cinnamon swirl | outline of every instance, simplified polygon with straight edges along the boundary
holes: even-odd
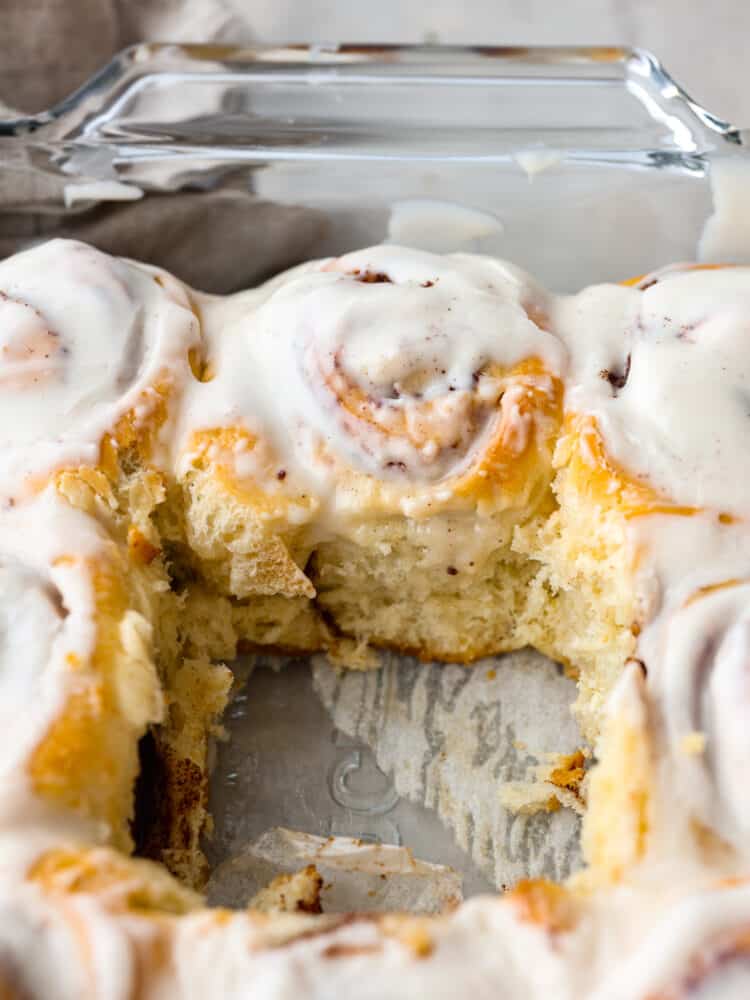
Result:
[[[108,256],[84,244],[60,238],[0,262],[0,484],[5,498],[31,494],[62,468],[101,467],[111,475],[121,453],[134,449],[141,465],[151,460],[157,448],[157,432],[168,418],[169,402],[191,375],[190,357],[200,354],[200,326],[186,288],[166,273]]]

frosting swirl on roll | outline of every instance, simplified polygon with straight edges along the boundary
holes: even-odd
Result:
[[[589,994],[590,1000],[738,1000],[747,996],[750,989],[750,890],[745,883],[689,892],[661,909],[657,904],[655,921],[647,909],[657,903],[657,896],[636,895],[631,899],[609,900],[602,909],[616,929],[619,915],[619,933],[609,930],[618,949],[627,947],[628,939],[637,935],[642,937],[622,960],[611,962],[612,954],[602,947],[598,958],[611,960],[602,964],[606,972],[601,983]],[[608,931],[602,928],[602,944]],[[617,913],[617,902],[625,913]]]
[[[137,755],[136,741],[148,722],[161,718],[162,697],[150,654],[151,628],[131,604],[122,554],[93,518],[71,507],[50,485],[27,502],[0,512],[0,723],[4,736],[0,758],[0,829],[54,817],[57,823],[87,820],[88,835],[109,837],[127,843],[125,825]]]
[[[234,317],[225,303],[205,313],[216,378],[195,390],[191,427],[241,421],[271,446],[286,477],[295,472],[321,489],[339,465],[385,482],[436,483],[463,472],[494,433],[498,419],[504,422],[503,439],[508,450],[520,454],[527,445],[534,419],[528,401],[537,391],[554,396],[553,378],[562,370],[565,348],[530,316],[542,322],[546,309],[543,293],[518,269],[490,258],[436,255],[392,246],[381,246],[299,269],[252,296],[238,295]],[[527,366],[517,380],[518,366]]]
[[[557,300],[553,322],[571,349],[571,371],[565,398],[568,410],[591,414],[596,420],[608,452],[629,474],[677,503],[698,508],[708,507],[739,515],[750,513],[750,478],[737,474],[737,456],[750,453],[750,269],[749,268],[673,268],[641,280],[637,287],[595,285],[574,296]]]
[[[653,780],[658,783],[659,820],[653,843],[657,854],[670,856],[683,833],[689,835],[683,846],[690,853],[695,831],[712,831],[723,844],[730,845],[742,860],[747,859],[750,818],[744,778],[744,764],[750,757],[750,736],[745,722],[750,708],[750,539],[743,521],[727,521],[714,512],[701,512],[688,516],[653,515],[634,519],[629,525],[630,542],[638,561],[637,582],[642,620],[636,653],[646,672],[645,689],[650,705],[651,739],[661,765]]]
[[[686,972],[681,982],[661,994],[658,1000],[744,1000],[750,991],[750,932],[746,932],[735,940],[730,937],[725,941],[717,942],[713,949],[708,947],[694,958],[692,965]]]
[[[94,523],[46,489],[36,500],[0,515],[0,725],[4,734],[4,750],[0,764],[4,790],[0,820],[24,808],[29,759],[45,732],[64,709],[66,695],[74,684],[74,665],[87,663],[96,641],[95,603],[93,585],[85,563],[101,548],[102,540]],[[10,791],[17,786],[17,796]]]
[[[0,262],[0,490],[6,494],[62,465],[97,461],[100,441],[126,411],[133,409],[135,419],[146,419],[162,393],[180,377],[189,377],[188,351],[199,342],[199,325],[183,285],[164,273],[111,257],[75,241],[55,240]]]
[[[746,852],[750,826],[750,803],[747,796],[746,769],[750,754],[750,731],[746,722],[750,711],[750,581],[729,580],[695,593],[671,617],[665,631],[663,657],[655,678],[671,760],[671,779],[676,785],[676,795],[707,828],[711,828],[741,851]]]

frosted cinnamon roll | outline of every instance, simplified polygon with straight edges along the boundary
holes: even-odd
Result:
[[[750,511],[750,485],[736,473],[737,456],[745,454],[750,446],[750,424],[747,419],[747,395],[750,390],[750,355],[747,350],[747,318],[750,307],[750,267],[677,266],[646,276],[631,286],[594,286],[558,303],[554,319],[571,352],[571,369],[566,390],[566,409],[570,423],[587,428],[587,436],[578,448],[609,463],[599,487],[613,493],[618,473],[624,481],[617,487],[631,514],[661,508],[682,510],[707,509],[742,517]]]
[[[210,667],[205,647],[187,649],[177,622],[178,612],[153,511],[167,500],[169,442],[185,387],[204,373],[198,297],[166,272],[112,257],[74,241],[56,240],[2,261],[0,270],[0,505],[24,508],[51,483],[66,500],[102,522],[104,608],[92,598],[92,630],[102,629],[105,652],[92,645],[76,678],[82,688],[71,701],[76,724],[65,713],[49,730],[57,735],[34,750],[35,788],[101,823],[104,836],[128,846],[133,784],[138,769],[137,742],[148,726],[162,717],[162,687],[169,707],[158,734],[163,774],[159,825],[167,828],[159,845],[185,873],[206,866],[198,845],[205,817],[207,740],[214,718],[224,703],[229,682],[226,670]],[[97,575],[98,565],[80,567],[84,577]],[[158,651],[159,681],[151,658]],[[78,557],[75,539],[71,539],[71,556]],[[183,720],[191,707],[191,725]],[[66,544],[64,527],[58,543]]]
[[[477,898],[455,913],[432,919],[401,914],[273,914],[205,908],[197,898],[147,862],[115,856],[111,851],[69,844],[40,852],[11,847],[10,855],[17,874],[0,881],[0,985],[15,985],[21,995],[54,995],[61,998],[184,1000],[209,996],[271,1000],[298,992],[324,1000],[343,996],[369,998],[450,997],[469,984],[477,997],[528,1000],[577,995],[569,991],[586,980],[562,946],[566,932],[519,913],[515,906],[492,897]]]
[[[661,518],[639,526],[638,538],[651,554],[650,575],[655,575],[654,612],[640,639],[640,655],[648,668],[647,690],[653,719],[652,740],[657,749],[659,765],[656,795],[662,804],[661,833],[664,844],[675,841],[681,823],[699,838],[697,846],[710,847],[706,834],[710,833],[717,847],[736,852],[740,865],[747,864],[750,815],[743,776],[750,753],[746,724],[750,678],[750,540],[744,522],[724,523],[715,515],[704,513],[690,519],[690,534]]]
[[[56,996],[172,998],[179,1000],[211,995],[270,1000],[301,989],[322,1000],[345,996],[400,999],[420,995],[448,998],[469,987],[477,997],[540,1000],[551,997],[597,1000],[732,1000],[747,994],[750,898],[746,884],[715,884],[702,889],[639,890],[587,898],[544,883],[526,882],[503,898],[477,897],[450,914],[431,918],[394,914],[278,914],[210,909],[152,864],[70,841],[53,847],[32,836],[25,844],[0,840],[0,983],[14,995],[47,995],[53,982]]]
[[[517,460],[533,442],[534,420],[553,410],[562,355],[558,342],[529,317],[544,320],[544,295],[526,275],[509,265],[488,258],[442,257],[395,247],[380,247],[297,269],[254,294],[238,296],[234,317],[231,302],[219,306],[208,351],[214,376],[209,386],[194,393],[196,405],[207,409],[191,415],[190,433],[219,416],[223,427],[234,415],[242,427],[257,434],[276,461],[239,455],[234,472],[239,485],[244,478],[270,491],[313,488],[320,504],[339,488],[335,472],[374,479],[394,505],[407,488],[461,479],[490,443]],[[493,470],[494,484],[507,489],[499,470]],[[369,498],[349,502],[363,506]]]
[[[548,495],[553,440],[559,421],[564,351],[546,325],[547,298],[528,276],[509,265],[487,258],[435,255],[385,245],[296,269],[261,289],[205,310],[210,380],[191,389],[181,434],[177,473],[185,496],[187,542],[213,581],[240,598],[256,593],[317,600],[330,624],[347,635],[466,660],[502,645],[524,643],[519,636],[507,637],[513,612],[507,605],[484,638],[456,638],[458,620],[435,627],[447,594],[462,594],[515,559],[509,551],[513,524],[528,519]],[[397,593],[422,604],[423,624],[396,619],[393,601]],[[406,575],[414,592],[402,593]]]
[[[553,301],[549,323],[568,348],[563,425],[553,458],[557,471],[553,488],[559,507],[539,534],[521,536],[524,550],[547,566],[547,589],[556,592],[555,603],[543,601],[537,646],[553,635],[550,651],[575,665],[579,678],[578,714],[586,734],[597,735],[608,697],[629,657],[643,660],[649,672],[657,666],[637,648],[649,624],[659,613],[664,579],[676,580],[678,549],[700,533],[696,518],[705,517],[727,526],[750,511],[750,491],[746,476],[737,474],[737,457],[750,451],[750,429],[745,398],[750,387],[747,317],[750,313],[750,268],[673,267],[630,284],[593,286]],[[674,523],[676,543],[669,551],[654,548],[663,525]],[[709,562],[710,548],[694,556],[700,565]]]
[[[734,1000],[747,996],[750,991],[750,891],[746,883],[733,885],[717,885],[701,891],[690,891],[657,910],[656,920],[650,911],[655,901],[646,895],[632,899],[631,921],[641,914],[642,926],[641,940],[622,954],[623,946],[635,929],[632,923],[620,935],[617,943],[620,958],[607,962],[600,984],[590,994],[592,1000]],[[602,939],[606,940],[609,929],[602,927]]]
[[[0,513],[0,725],[4,734],[0,765],[0,828],[21,830],[36,823],[56,822],[62,827],[76,815],[90,835],[126,847],[131,843],[128,825],[132,815],[133,783],[138,770],[137,741],[147,725],[162,718],[161,692],[152,658],[150,624],[138,609],[126,559],[94,521],[65,502],[49,487],[29,503]]]
[[[643,756],[624,720],[600,769],[602,794],[593,798],[602,818],[588,821],[599,857],[611,859],[606,831],[622,808],[622,789],[631,789],[636,807],[617,831],[632,830],[632,846],[619,853],[633,860],[650,851],[690,850],[692,826],[712,831],[718,839],[743,851],[744,807],[733,774],[746,749],[741,742],[743,673],[740,645],[750,557],[746,519],[750,497],[745,476],[738,473],[750,443],[745,396],[750,383],[747,318],[750,313],[750,269],[677,266],[622,286],[596,286],[556,302],[552,321],[570,351],[563,430],[556,449],[554,490],[561,506],[544,528],[545,544],[537,553],[543,562],[557,568],[562,604],[578,608],[585,594],[593,626],[562,645],[579,670],[578,713],[588,734],[596,734],[626,661],[643,672],[641,737],[653,766],[653,780],[633,782],[633,762]],[[609,859],[604,867],[620,876],[624,866]],[[655,816],[652,811],[655,801],[669,803]]]
[[[675,774],[681,793],[692,806],[695,817],[746,854],[750,833],[750,809],[744,777],[750,756],[750,734],[746,723],[750,706],[750,582],[728,581],[711,593],[695,595],[695,602],[679,610],[669,624],[665,662],[655,681],[663,695],[662,711]]]
[[[7,498],[35,491],[57,469],[82,465],[112,467],[119,450],[136,449],[144,460],[150,458],[156,443],[156,433],[167,417],[168,400],[191,375],[189,353],[199,356],[200,328],[185,287],[165,273],[109,256],[81,243],[56,239],[0,262],[0,493]]]

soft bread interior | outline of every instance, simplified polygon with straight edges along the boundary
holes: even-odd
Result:
[[[325,651],[341,666],[358,669],[378,664],[370,647],[394,648],[420,657],[469,664],[480,657],[530,645],[565,664],[579,679],[579,697],[576,709],[585,737],[596,743],[606,698],[635,647],[636,632],[632,572],[625,542],[626,521],[622,509],[582,490],[567,468],[543,469],[539,481],[504,509],[481,514],[474,510],[423,517],[381,516],[350,523],[345,530],[326,535],[264,518],[203,471],[167,488],[159,477],[122,461],[119,479],[105,490],[100,483],[68,477],[65,484],[69,500],[101,517],[104,500],[112,533],[120,540],[131,566],[132,602],[152,628],[151,646],[166,697],[163,721],[154,730],[160,765],[160,795],[151,830],[140,844],[147,854],[161,859],[188,884],[201,885],[208,871],[199,844],[208,824],[208,740],[220,732],[218,721],[229,696],[232,674],[217,662],[258,647],[297,652]]]
[[[580,680],[579,715],[587,737],[596,738],[603,702],[635,646],[632,571],[626,554],[624,519],[618,510],[595,505],[569,485],[564,468],[547,487],[522,507],[482,517],[472,513],[414,519],[386,517],[364,521],[342,534],[313,544],[302,532],[275,535],[272,542],[284,550],[279,572],[279,591],[292,578],[285,562],[291,561],[309,593],[268,595],[268,574],[257,570],[267,555],[263,527],[239,529],[252,515],[238,503],[229,511],[225,496],[207,484],[181,505],[182,523],[170,515],[168,549],[178,587],[185,586],[182,625],[191,647],[208,656],[230,657],[239,648],[261,646],[302,651],[328,650],[345,665],[362,666],[354,651],[365,645],[393,648],[421,657],[469,664],[480,657],[531,645],[567,665]]]

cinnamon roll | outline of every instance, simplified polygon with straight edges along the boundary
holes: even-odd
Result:
[[[589,898],[542,882],[525,882],[503,898],[478,897],[451,914],[430,918],[403,915],[275,914],[211,909],[151,863],[116,855],[112,850],[69,841],[52,848],[39,836],[24,844],[0,842],[0,981],[9,996],[128,997],[183,999],[212,995],[273,1000],[300,988],[321,1000],[342,996],[406,998],[417,994],[449,998],[468,986],[478,997],[541,1000],[550,996],[582,1000],[729,1000],[745,995],[750,978],[748,938],[750,899],[747,884],[716,884],[680,893],[650,889]]]
[[[562,538],[570,544],[570,512],[579,511],[604,530],[596,534],[590,579],[599,590],[612,580],[624,582],[633,632],[626,655],[642,675],[640,721],[634,729],[617,698],[609,708],[612,736],[594,785],[594,808],[587,822],[589,845],[613,877],[621,877],[623,856],[630,863],[646,854],[710,856],[714,864],[727,864],[727,851],[735,852],[742,871],[747,857],[747,821],[740,763],[745,757],[743,710],[748,659],[744,641],[749,561],[746,482],[736,463],[750,443],[744,396],[750,381],[746,320],[750,307],[750,271],[746,268],[709,268],[672,267],[627,286],[599,286],[559,302],[553,318],[570,348],[571,368],[566,385],[564,430],[556,454]],[[604,677],[601,661],[582,673],[578,707],[584,719],[606,717],[606,692],[616,686],[621,667],[614,662]],[[629,818],[618,826],[633,830],[631,842],[614,861],[607,837],[617,815]],[[632,808],[624,808],[621,792],[628,789]],[[592,584],[570,580],[575,591]]]
[[[554,319],[570,347],[571,368],[565,389],[569,417],[593,429],[577,448],[605,452],[609,468],[596,482],[602,490],[613,490],[612,476],[627,480],[617,486],[631,516],[659,509],[686,513],[698,509],[711,509],[729,516],[745,516],[750,506],[750,490],[743,476],[736,476],[736,456],[744,453],[750,443],[746,399],[750,378],[746,319],[750,298],[749,269],[742,267],[677,266],[643,277],[636,286],[595,286],[558,303]]]
[[[301,268],[259,290],[204,310],[211,380],[190,388],[176,471],[183,490],[186,544],[211,582],[235,597],[282,594],[348,637],[461,660],[526,642],[516,611],[522,603],[524,568],[511,550],[512,529],[548,502],[552,448],[560,417],[563,348],[545,327],[546,295],[522,272],[498,261],[460,256],[442,257],[396,247],[379,247]],[[418,619],[408,608],[420,606]]]
[[[120,451],[136,450],[142,463],[153,458],[159,429],[168,418],[169,402],[191,375],[190,355],[200,356],[200,327],[186,288],[166,273],[114,258],[75,241],[55,240],[0,262],[0,491],[6,500],[33,493],[61,468],[100,467],[111,473]]]
[[[585,732],[593,738],[600,729],[607,699],[629,658],[641,659],[651,675],[656,668],[652,655],[638,648],[650,645],[664,590],[685,582],[689,561],[679,554],[689,546],[697,565],[712,563],[714,541],[700,527],[705,521],[717,525],[716,537],[731,534],[731,525],[747,516],[750,500],[744,475],[737,475],[736,458],[750,448],[750,431],[744,399],[750,380],[745,317],[750,313],[750,270],[744,268],[675,267],[625,284],[592,286],[575,295],[555,298],[550,311],[550,325],[567,346],[563,423],[553,458],[556,472],[552,488],[559,506],[536,534],[521,530],[519,538],[527,555],[541,561],[546,593],[556,594],[553,602],[540,595],[540,638],[532,637],[533,643],[574,664],[579,677],[578,714]],[[722,581],[724,570],[717,566],[715,583]],[[675,542],[666,548],[667,533]]]
[[[162,719],[163,699],[152,654],[151,628],[147,609],[138,605],[126,557],[90,517],[70,507],[49,487],[30,502],[0,513],[0,722],[4,735],[0,766],[0,829],[23,830],[29,823],[76,817],[93,836],[126,848],[131,845],[132,788],[138,769],[137,741],[149,725]]]
[[[169,487],[169,440],[181,395],[204,371],[198,297],[167,272],[112,257],[75,241],[55,240],[0,262],[0,503],[21,513],[52,485],[65,500],[100,522],[104,549],[113,568],[102,568],[100,585],[112,607],[91,610],[91,630],[115,618],[102,637],[108,652],[88,651],[94,665],[75,674],[81,690],[71,680],[71,707],[51,730],[60,736],[36,749],[37,784],[105,824],[119,844],[130,844],[133,782],[138,770],[137,740],[150,722],[163,721],[156,735],[163,761],[160,827],[163,848],[182,873],[205,866],[198,845],[205,816],[207,735],[225,702],[229,683],[225,672],[208,664],[206,643],[185,644],[178,623],[179,598],[172,593],[162,539],[154,521],[156,508],[163,507]],[[106,780],[98,784],[89,780],[96,760]],[[78,531],[71,540],[71,558],[78,559]],[[158,650],[158,680],[151,655]],[[81,567],[80,573],[95,575],[95,567]],[[188,728],[183,720],[188,711],[195,721]],[[135,709],[140,697],[152,707]],[[66,782],[69,770],[78,780]]]
[[[743,779],[744,766],[750,752],[750,739],[745,720],[750,703],[750,584],[737,581],[729,581],[704,595],[695,595],[695,602],[676,611],[669,623],[664,663],[655,681],[663,712],[667,739],[681,793],[692,806],[692,812],[704,825],[714,828],[741,850],[746,848],[750,831],[750,810]]]
[[[660,841],[663,850],[676,843],[683,828],[683,850],[711,851],[715,854],[736,853],[740,865],[748,858],[747,842],[750,820],[743,781],[744,763],[749,752],[745,725],[750,657],[748,629],[750,547],[743,522],[724,524],[715,515],[701,514],[692,519],[690,538],[674,524],[653,523],[648,531],[641,527],[641,539],[650,534],[654,569],[659,574],[656,612],[645,628],[640,643],[642,656],[650,665],[646,689],[652,718],[649,737],[659,764],[654,791],[661,815]]]
[[[688,891],[682,899],[672,900],[665,906],[656,906],[653,896],[642,899],[643,927],[634,933],[635,927],[625,928],[619,942],[624,944],[629,936],[637,938],[625,955],[611,961],[591,995],[591,1000],[734,1000],[748,995],[750,988],[750,941],[747,936],[750,925],[750,890],[746,884],[712,886],[699,891]],[[633,907],[630,918],[638,911]],[[657,913],[648,913],[649,907]]]
[[[480,998],[501,996],[516,1000],[569,995],[570,961],[561,943],[570,932],[522,913],[513,903],[488,897],[469,902],[457,913],[431,919],[403,915],[295,914],[211,910],[148,862],[118,857],[108,850],[72,844],[45,850],[39,842],[24,851],[10,850],[15,869],[27,867],[23,881],[8,874],[8,847],[0,841],[5,871],[0,881],[0,982],[11,996],[87,997],[96,1000],[113,997],[170,1000],[215,996],[271,1000],[300,989],[321,1000],[344,996],[408,998],[416,995],[455,996],[457,974]],[[28,963],[29,947],[34,948],[35,962]]]

